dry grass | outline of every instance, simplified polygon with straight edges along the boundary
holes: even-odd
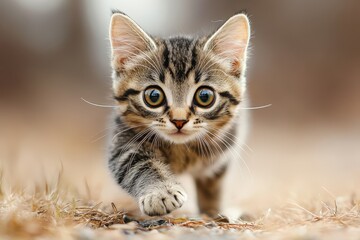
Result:
[[[55,191],[45,187],[42,192],[30,194],[19,191],[6,194],[1,190],[0,203],[0,239],[7,239],[124,239],[136,236],[140,238],[153,239],[196,239],[200,237],[208,237],[222,239],[278,239],[345,239],[359,239],[360,233],[360,200],[353,195],[347,197],[335,198],[324,201],[310,201],[306,203],[292,202],[276,209],[270,209],[264,213],[260,213],[258,217],[250,221],[239,220],[230,223],[226,218],[209,219],[204,216],[196,219],[188,218],[173,218],[169,217],[145,219],[119,211],[115,204],[106,205],[82,201],[71,197],[75,195],[66,191],[60,191],[61,187],[56,184]]]
[[[314,197],[308,198],[300,195],[289,202],[284,199],[278,206],[271,209],[254,211],[251,216],[245,216],[241,219],[229,221],[227,218],[219,216],[216,220],[202,216],[191,218],[185,216],[173,217],[144,218],[131,212],[125,212],[118,209],[124,209],[124,205],[110,204],[91,201],[91,192],[95,190],[85,182],[84,187],[88,196],[84,197],[69,186],[63,178],[63,167],[60,173],[54,177],[55,181],[51,185],[44,177],[43,186],[35,185],[32,191],[26,191],[21,187],[14,187],[10,188],[4,177],[0,173],[0,239],[144,239],[267,239],[360,239],[360,199],[354,194],[349,193],[345,196],[337,197],[324,188],[327,198]]]

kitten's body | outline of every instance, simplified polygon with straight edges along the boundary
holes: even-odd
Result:
[[[200,211],[212,215],[219,213],[221,183],[230,158],[240,158],[238,151],[231,149],[240,147],[246,130],[246,113],[240,109],[245,108],[245,80],[244,76],[247,44],[248,44],[248,23],[245,15],[237,15],[232,18],[216,33],[210,37],[197,38],[178,37],[166,39],[150,38],[130,19],[125,15],[118,13],[113,16],[110,31],[113,54],[114,82],[113,86],[115,97],[119,104],[119,108],[116,114],[109,160],[109,168],[116,181],[121,187],[138,200],[141,210],[148,215],[162,215],[180,207],[186,199],[186,193],[176,180],[175,175],[189,172],[194,178],[196,184]],[[159,106],[154,107],[146,101],[158,99],[159,95],[165,99]],[[213,95],[211,104],[204,106],[202,100],[207,100]],[[155,95],[146,96],[149,87],[151,91],[157,91]]]

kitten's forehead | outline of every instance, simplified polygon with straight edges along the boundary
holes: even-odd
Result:
[[[238,84],[233,78],[226,74],[221,70],[221,66],[216,62],[216,58],[213,58],[211,54],[204,53],[203,49],[203,45],[206,38],[202,38],[198,39],[189,37],[179,36],[161,41],[162,47],[161,53],[163,62],[164,82],[169,92],[171,92],[171,99],[170,103],[183,108],[186,104],[190,104],[188,97],[193,95],[198,87],[203,84],[208,85],[220,90],[232,92],[237,96]]]
[[[184,104],[186,104],[186,99],[189,92],[189,90],[191,87],[189,83],[189,81],[181,81],[183,82],[174,83],[173,87],[171,87],[171,89],[173,101],[174,106],[183,107],[184,107]],[[174,80],[173,82],[175,82]]]
[[[164,68],[169,71],[173,80],[180,83],[184,82],[189,76],[189,73],[194,69],[197,62],[197,52],[196,46],[197,40],[192,38],[182,37],[173,37],[164,41],[164,50],[163,54],[164,62]]]

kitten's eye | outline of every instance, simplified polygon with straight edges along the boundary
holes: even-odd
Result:
[[[207,108],[211,106],[214,102],[215,98],[215,94],[213,90],[207,87],[202,87],[197,90],[195,94],[194,101],[195,104],[200,107]]]
[[[165,101],[164,102],[165,98],[163,91],[160,88],[156,87],[148,87],[144,92],[144,99],[146,104],[150,107],[155,108],[161,106]]]

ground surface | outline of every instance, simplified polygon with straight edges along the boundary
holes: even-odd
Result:
[[[230,222],[225,218],[209,219],[204,216],[196,218],[178,217],[161,217],[146,219],[122,212],[113,204],[107,205],[90,203],[86,203],[73,199],[64,200],[58,191],[41,194],[31,195],[19,193],[14,193],[6,196],[2,195],[0,203],[0,239],[7,239],[150,239],[293,239],[346,239],[360,239],[360,200],[354,196],[341,197],[327,201],[311,202],[302,204],[292,203],[277,209],[269,209],[258,216],[243,216],[244,220]]]

